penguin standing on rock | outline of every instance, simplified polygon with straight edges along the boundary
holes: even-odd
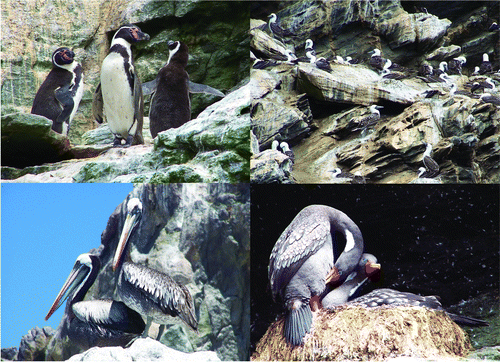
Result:
[[[101,81],[94,96],[93,109],[97,122],[102,123],[104,111],[109,127],[114,136],[114,146],[120,146],[123,138],[126,142],[125,146],[145,143],[142,136],[143,116],[143,99],[141,83],[136,73],[132,56],[131,45],[137,42],[150,39],[149,35],[142,32],[140,28],[135,25],[124,25],[116,32],[111,43],[110,52],[104,60],[101,69]]]
[[[153,96],[151,101],[150,116],[150,129],[152,137],[155,138],[159,132],[172,128],[177,128],[189,121],[191,116],[191,111],[189,95],[189,76],[185,69],[188,62],[188,48],[185,43],[178,41],[168,41],[169,54],[169,58],[166,66],[161,69],[157,77],[158,85],[156,92]]]
[[[53,121],[52,130],[64,135],[68,134],[70,125],[74,117],[77,110],[83,94],[83,71],[81,65],[74,60],[74,52],[66,47],[61,47],[54,51],[52,58],[53,67],[45,80],[40,87],[34,99],[31,113],[43,116]]]

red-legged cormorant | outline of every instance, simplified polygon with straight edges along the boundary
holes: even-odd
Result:
[[[325,278],[329,275],[330,284],[340,285],[351,274],[358,264],[363,251],[363,238],[359,227],[343,212],[328,206],[320,205],[311,205],[300,211],[287,228],[283,232],[273,248],[268,269],[268,274],[273,298],[283,300],[286,310],[284,334],[287,341],[293,345],[300,345],[305,335],[310,329],[312,321],[312,314],[309,303],[311,298],[315,296],[322,297],[327,290]],[[339,233],[346,241],[345,248],[337,260],[334,260],[334,242],[337,247],[337,237]]]

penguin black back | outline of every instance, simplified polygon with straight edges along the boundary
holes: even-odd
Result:
[[[32,108],[30,113],[44,116],[53,121],[52,128],[55,132],[67,134],[70,123],[75,114],[83,94],[83,71],[81,65],[74,60],[74,52],[66,47],[61,47],[54,51],[52,58],[53,67],[35,95]]]
[[[189,76],[185,69],[188,62],[188,49],[187,45],[179,41],[169,41],[168,45],[170,53],[169,60],[166,66],[161,69],[157,77],[158,81],[158,85],[157,90],[152,99],[150,113],[150,127],[152,138],[156,137],[159,132],[172,128],[177,128],[190,120],[191,113],[189,95]]]

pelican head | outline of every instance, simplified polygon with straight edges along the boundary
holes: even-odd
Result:
[[[126,246],[128,240],[132,232],[138,224],[142,216],[142,205],[141,201],[137,198],[131,198],[127,203],[127,213],[123,228],[113,260],[113,270],[114,272],[117,268]]]
[[[93,267],[93,263],[90,254],[87,253],[79,255],[77,259],[71,272],[60,291],[45,318],[47,321],[53,313],[64,303],[64,301],[78,289],[79,290],[90,273]]]

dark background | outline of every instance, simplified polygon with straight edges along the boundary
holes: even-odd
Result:
[[[425,295],[440,295],[442,304],[446,307],[488,292],[498,295],[499,283],[499,185],[272,185],[251,185],[251,352],[268,327],[283,311],[281,305],[274,303],[268,285],[267,268],[272,248],[282,232],[303,207],[313,204],[322,204],[336,208],[346,213],[362,230],[366,252],[374,254],[382,265],[383,272],[381,280],[375,285],[371,284],[364,289],[362,294],[383,287]],[[343,250],[345,243],[341,242],[338,249]]]

